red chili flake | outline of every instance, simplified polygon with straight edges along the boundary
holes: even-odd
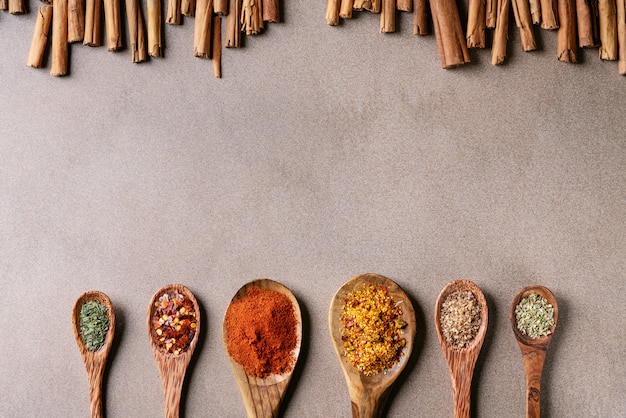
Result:
[[[197,324],[196,313],[194,307],[193,302],[182,294],[175,291],[169,291],[162,294],[155,303],[155,307],[151,321],[152,326],[151,335],[156,344],[163,350],[174,355],[178,355],[186,351],[194,337],[196,332]]]

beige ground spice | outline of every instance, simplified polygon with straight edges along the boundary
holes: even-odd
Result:
[[[465,291],[457,290],[449,294],[442,304],[440,314],[440,323],[443,335],[448,344],[461,348],[467,346],[475,337],[481,325],[480,311],[481,307],[473,293],[469,291]]]

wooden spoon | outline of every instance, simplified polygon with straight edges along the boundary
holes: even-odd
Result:
[[[198,341],[199,334],[201,326],[201,317],[198,303],[192,292],[184,286],[179,284],[171,284],[163,287],[155,293],[150,303],[147,313],[147,318],[148,334],[152,349],[160,374],[164,390],[164,410],[166,418],[179,418],[179,413],[182,389],[186,371]],[[165,293],[175,291],[187,298],[192,302],[194,310],[196,314],[196,332],[187,349],[176,355],[167,351],[159,346],[152,336],[152,325],[151,320],[156,309],[155,302],[158,302],[158,298]]]
[[[512,302],[510,312],[510,319],[514,334],[522,353],[526,377],[526,418],[540,418],[540,382],[547,349],[550,343],[557,324],[558,316],[558,308],[556,300],[550,290],[542,286],[536,285],[523,288],[516,294]],[[533,339],[522,333],[517,327],[515,309],[522,299],[531,293],[536,293],[548,301],[554,307],[554,325],[551,327],[549,335]]]
[[[108,356],[111,349],[115,331],[115,316],[114,309],[107,294],[97,291],[87,291],[79,296],[73,307],[72,314],[72,319],[74,335],[86,368],[89,383],[90,393],[90,418],[98,418],[102,417],[102,386],[103,378]],[[92,351],[88,350],[81,336],[80,329],[80,313],[83,304],[92,301],[97,301],[107,308],[109,321],[109,325],[104,344],[96,351]]]
[[[237,362],[228,352],[228,334],[225,326],[222,328],[222,338],[225,350],[237,384],[242,396],[248,418],[261,418],[278,417],[281,403],[284,397],[292,376],[295,365],[288,372],[281,374],[271,374],[265,378],[260,378],[247,375],[242,365]],[[292,304],[295,317],[297,321],[296,330],[297,342],[292,354],[297,363],[302,341],[302,320],[301,311],[297,300],[291,291],[283,285],[270,279],[259,279],[250,282],[241,287],[232,299],[231,303],[246,296],[249,289],[253,287],[272,290],[282,293],[288,297]]]
[[[382,416],[385,404],[393,384],[405,367],[412,352],[414,338],[416,333],[416,322],[415,313],[410,299],[406,293],[392,280],[383,276],[369,273],[354,277],[347,282],[337,291],[332,300],[329,311],[329,325],[331,337],[347,383],[349,395],[351,401],[353,418],[370,418]],[[399,361],[388,371],[370,376],[366,376],[357,370],[343,354],[344,344],[341,337],[344,326],[341,320],[342,309],[346,296],[358,287],[372,283],[387,287],[388,293],[396,303],[402,307],[402,318],[407,324],[404,330],[404,336],[406,343]]]
[[[488,307],[484,296],[479,287],[469,280],[457,280],[449,283],[443,288],[438,297],[435,308],[435,324],[440,345],[449,367],[453,388],[454,418],[470,418],[470,402],[471,384],[475,365],[485,337],[488,321]],[[448,295],[455,291],[471,291],[481,307],[480,312],[481,323],[476,335],[470,343],[464,347],[460,348],[446,341],[441,326],[441,307]]]

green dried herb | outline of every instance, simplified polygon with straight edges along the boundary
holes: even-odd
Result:
[[[535,339],[540,337],[549,335],[551,332],[551,328],[554,324],[554,308],[545,298],[535,293],[531,293],[522,299],[515,309],[516,321],[518,330],[529,337]]]
[[[79,325],[81,338],[86,347],[90,351],[98,351],[104,344],[109,327],[108,308],[99,302],[94,300],[94,301],[85,302],[81,307]]]

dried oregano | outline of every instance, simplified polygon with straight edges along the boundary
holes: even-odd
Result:
[[[527,336],[533,339],[549,335],[554,324],[554,308],[545,298],[535,293],[531,293],[522,299],[515,309],[516,321],[518,330]]]
[[[80,335],[83,342],[89,351],[98,351],[104,344],[110,324],[108,314],[108,310],[104,305],[94,300],[86,302],[81,306],[79,326],[80,326]]]

